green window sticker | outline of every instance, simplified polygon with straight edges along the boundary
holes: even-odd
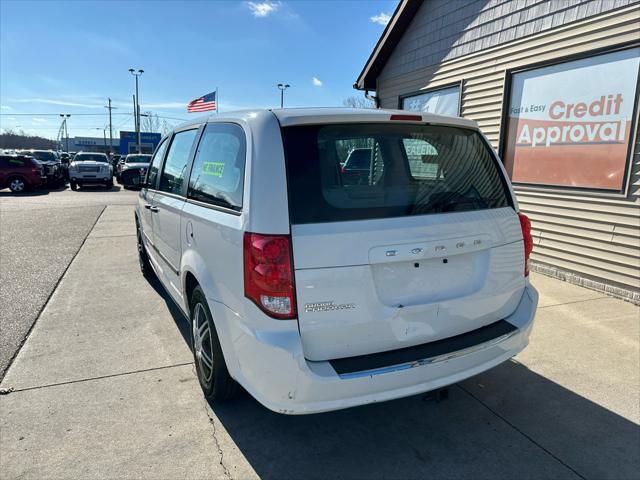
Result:
[[[203,162],[203,167],[202,171],[203,175],[209,175],[214,176],[220,178],[223,176],[225,166],[224,162]]]

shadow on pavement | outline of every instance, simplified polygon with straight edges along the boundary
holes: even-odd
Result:
[[[184,315],[180,309],[166,291],[158,279],[156,277],[147,280],[149,284],[164,301],[178,329],[187,345],[191,348],[189,321]]]
[[[8,188],[0,191],[0,197],[28,197],[48,195],[50,193],[48,189],[44,189],[42,188],[29,190],[21,193],[13,193]]]
[[[427,402],[423,395],[335,412],[306,416],[286,416],[271,412],[247,395],[232,404],[211,404],[211,408],[246,459],[261,478],[404,478],[579,478],[571,469],[588,478],[638,478],[640,434],[637,425],[533,372],[517,362],[511,361],[451,389],[449,400],[439,403]],[[484,386],[482,395],[476,392],[481,379]],[[533,445],[518,429],[544,448]],[[506,421],[492,414],[496,410]],[[554,457],[558,457],[568,464],[570,469]],[[476,402],[478,398],[491,407]]]
[[[123,189],[118,185],[114,185],[110,188],[106,188],[100,185],[89,185],[83,186],[78,188],[75,192],[97,192],[101,191],[106,192],[117,192]]]
[[[378,478],[552,478],[635,479],[640,468],[640,427],[635,423],[532,371],[512,359],[491,370],[451,387],[448,400],[437,403],[422,395],[334,412],[302,416],[288,416],[269,411],[245,392],[233,402],[220,404],[210,402],[211,408],[234,443],[258,476],[264,479],[335,478],[361,479]],[[190,346],[188,321],[155,278],[150,283],[166,303],[185,341]]]

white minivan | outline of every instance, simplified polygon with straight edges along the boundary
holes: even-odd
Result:
[[[521,351],[527,345],[539,297],[528,280],[528,259],[533,245],[529,220],[520,212],[503,165],[475,123],[466,119],[394,110],[316,108],[249,111],[222,114],[195,120],[174,130],[156,149],[135,210],[140,266],[145,275],[155,274],[190,321],[196,371],[206,398],[221,401],[233,397],[240,385],[267,408],[289,415],[322,412],[412,395],[449,385],[498,365]]]

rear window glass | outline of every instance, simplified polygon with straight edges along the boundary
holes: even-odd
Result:
[[[102,154],[91,154],[88,153],[84,154],[78,154],[74,157],[74,161],[79,162],[85,161],[108,162],[106,155]]]
[[[151,155],[128,155],[126,158],[125,162],[128,163],[149,163],[151,159]]]
[[[58,159],[57,158],[53,152],[45,151],[34,151],[30,153],[30,155],[39,160],[44,161],[55,161]]]
[[[287,168],[291,223],[297,224],[356,220],[490,209],[512,206],[505,184],[489,146],[475,130],[455,127],[422,125],[375,124],[345,124],[337,125],[284,127],[283,135]]]

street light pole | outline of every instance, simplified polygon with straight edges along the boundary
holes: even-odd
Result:
[[[284,104],[284,91],[291,86],[288,84],[284,84],[280,83],[276,85],[280,90],[281,93],[280,98],[280,108],[283,108]]]
[[[141,146],[140,123],[140,106],[139,102],[138,81],[138,77],[144,73],[144,70],[140,69],[136,70],[130,67],[129,72],[135,77],[136,103],[136,113],[135,111],[137,121],[136,122],[138,153],[141,153]]]
[[[59,114],[62,119],[63,119],[62,126],[63,127],[66,140],[66,147],[65,151],[68,152],[68,141],[69,141],[67,125],[67,119],[72,115],[68,114]]]

